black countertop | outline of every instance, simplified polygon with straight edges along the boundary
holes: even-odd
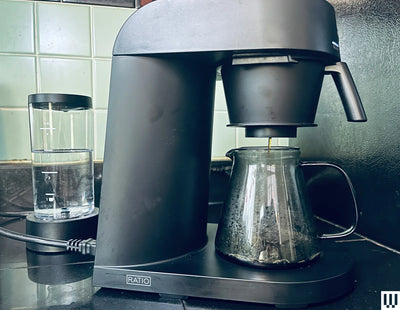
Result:
[[[266,305],[195,298],[178,299],[154,294],[99,288],[92,286],[93,257],[73,253],[63,254],[38,254],[27,250],[24,243],[0,237],[0,309],[153,309],[274,309],[274,305]],[[354,234],[344,240],[336,241],[323,240],[325,246],[346,251],[354,258],[355,266],[355,288],[353,292],[339,299],[328,303],[308,306],[315,310],[341,309],[355,310],[380,309],[381,301],[381,291],[400,291],[400,254],[378,245],[358,235]],[[24,232],[26,220],[5,218],[0,218],[0,226],[16,231]]]

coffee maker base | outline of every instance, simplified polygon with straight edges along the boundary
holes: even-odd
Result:
[[[325,250],[321,258],[314,263],[300,268],[281,270],[268,270],[243,266],[231,262],[220,257],[215,251],[214,242],[217,226],[216,224],[208,224],[208,242],[206,246],[198,251],[182,257],[171,260],[144,266],[101,266],[95,265],[94,270],[93,281],[95,286],[137,291],[158,293],[162,295],[172,295],[218,299],[236,301],[272,304],[278,307],[297,307],[324,302],[338,298],[353,290],[354,280],[353,260],[342,251]]]

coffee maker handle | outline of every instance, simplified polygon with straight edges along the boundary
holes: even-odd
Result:
[[[338,62],[334,65],[328,66],[325,67],[325,74],[331,74],[333,78],[342,101],[348,121],[353,122],[363,122],[368,121],[359,95],[349,69],[346,63],[342,62]]]
[[[354,209],[354,217],[352,225],[347,229],[343,231],[338,233],[327,234],[323,234],[318,238],[325,239],[340,238],[345,237],[353,233],[355,230],[357,226],[358,222],[358,209],[355,195],[355,191],[352,183],[349,177],[342,167],[336,164],[327,162],[302,162],[301,161],[300,166],[304,167],[305,166],[316,166],[320,167],[322,166],[335,168],[337,170],[344,176],[349,186],[351,193],[353,201]]]

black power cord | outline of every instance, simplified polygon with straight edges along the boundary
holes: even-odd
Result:
[[[15,212],[3,211],[5,212],[0,212],[0,217],[4,217],[21,218],[25,218],[32,212],[30,211],[25,211]]]
[[[91,238],[83,240],[79,239],[61,240],[51,239],[35,236],[12,231],[7,229],[3,227],[0,227],[0,235],[8,238],[20,241],[34,243],[49,246],[64,248],[69,251],[74,251],[83,254],[95,255],[96,245],[96,240]],[[26,217],[21,215],[20,215],[17,217]],[[9,217],[13,217],[10,214]]]

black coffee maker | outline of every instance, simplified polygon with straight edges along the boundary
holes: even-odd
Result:
[[[216,224],[207,224],[208,188],[215,84],[217,68],[221,68],[231,126],[246,127],[246,137],[296,137],[297,127],[313,126],[324,74],[331,74],[335,81],[349,121],[365,121],[366,117],[346,63],[340,62],[339,47],[334,9],[325,0],[254,0],[250,1],[228,0],[207,1],[191,0],[157,0],[136,11],[123,26],[115,42],[113,54],[102,188],[94,272],[94,285],[98,286],[182,296],[191,296],[294,306],[320,302],[341,296],[353,288],[352,262],[340,253],[329,253],[309,266],[287,270],[270,270],[254,268],[233,263],[216,254],[214,244]]]

